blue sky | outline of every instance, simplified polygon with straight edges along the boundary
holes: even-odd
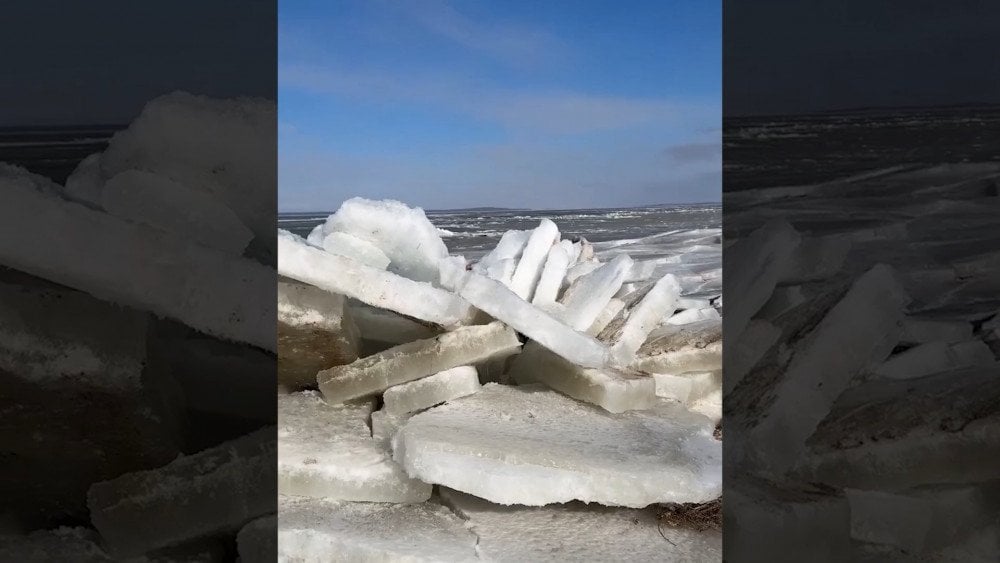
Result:
[[[721,200],[721,2],[708,0],[606,1],[282,0],[279,6],[279,210],[283,211],[332,210],[348,197],[392,198],[431,209],[483,206],[547,208],[612,207]]]

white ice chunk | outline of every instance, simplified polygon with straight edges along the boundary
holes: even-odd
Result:
[[[542,383],[551,388],[576,399],[600,406],[609,412],[618,413],[630,410],[649,408],[656,402],[655,395],[656,384],[652,378],[644,374],[611,368],[584,368],[573,364],[533,342],[529,342],[511,364],[509,373],[519,384]]]
[[[712,307],[697,309],[688,309],[672,315],[666,321],[667,324],[676,325],[682,325],[712,320],[717,320],[721,318],[717,310]]]
[[[635,261],[630,268],[623,281],[626,283],[643,282],[652,279],[655,275],[660,264],[656,261],[650,260],[643,260],[641,261]]]
[[[847,256],[851,249],[852,241],[848,238],[836,236],[803,239],[795,250],[788,258],[789,262],[779,282],[786,284],[799,284],[811,281],[817,281],[831,277],[840,272]]]
[[[383,409],[371,413],[371,433],[373,440],[380,444],[382,448],[387,451],[391,451],[391,441],[393,437],[398,430],[405,422],[409,418],[409,414],[399,415],[394,415],[387,412]]]
[[[270,351],[275,349],[274,320],[275,316],[274,271],[259,263],[195,244],[181,237],[129,222],[56,196],[57,188],[51,181],[16,167],[0,164],[0,190],[4,195],[4,204],[0,206],[0,225],[5,226],[0,241],[0,262],[12,268],[90,293],[101,299],[134,307],[172,318],[210,335],[254,345]],[[38,229],[37,225],[59,225],[58,229]]]
[[[573,329],[551,315],[525,301],[499,282],[468,271],[455,288],[459,295],[484,312],[505,323],[563,357],[579,365],[587,367],[597,367],[605,365],[607,357],[607,348],[594,338]]]
[[[676,400],[689,405],[706,397],[713,392],[721,389],[722,381],[722,370],[713,370],[715,371],[688,372],[677,374],[652,374],[655,384],[655,394],[660,397]]]
[[[747,326],[743,333],[736,337],[735,342],[727,347],[726,358],[726,376],[724,380],[724,390],[727,394],[734,389],[751,370],[776,344],[781,336],[781,329],[766,321],[760,320],[753,320]]]
[[[438,283],[438,262],[448,256],[448,251],[437,230],[420,208],[412,208],[400,202],[392,200],[375,201],[356,197],[345,201],[335,213],[328,218],[324,226],[325,237],[334,232],[346,233],[369,242],[379,248],[390,260],[389,271],[419,282]]]
[[[276,454],[275,427],[271,426],[192,455],[179,457],[167,465],[155,469],[124,474],[114,479],[93,484],[88,493],[91,520],[109,547],[118,555],[135,555],[222,532],[234,531],[250,520],[273,512],[276,480]]]
[[[473,266],[474,272],[502,281],[508,286],[514,269],[533,231],[525,230],[511,230],[504,233],[494,249]],[[509,276],[501,275],[509,270]]]
[[[875,370],[875,375],[895,379],[908,379],[964,367],[993,364],[996,360],[992,352],[985,342],[978,340],[950,344],[943,342],[929,342],[907,350],[890,358]]]
[[[793,286],[783,286],[775,288],[770,298],[758,312],[756,318],[767,320],[772,320],[800,305],[806,301],[806,297],[803,292],[801,286],[795,285]]]
[[[67,179],[65,184],[64,195],[71,200],[100,208],[102,199],[103,178],[101,177],[100,166],[101,153],[96,153],[88,156],[81,161]]]
[[[481,560],[515,563],[549,561],[574,562],[597,561],[684,561],[692,563],[716,563],[722,560],[722,534],[717,531],[698,531],[658,524],[656,508],[652,507],[643,510],[587,505],[578,502],[542,507],[500,506],[454,490],[441,487],[442,500],[463,518],[477,538],[477,552]],[[668,540],[669,558],[665,554],[664,537]]]
[[[315,226],[310,232],[306,239],[307,242],[312,245],[321,248],[323,247],[323,241],[324,237],[323,228],[323,223]]]
[[[237,255],[242,254],[253,237],[253,233],[227,205],[216,197],[203,191],[191,188],[173,180],[144,171],[128,170],[111,178],[104,184],[101,199],[103,208],[113,215],[185,237],[199,244]]]
[[[584,331],[589,328],[621,287],[624,278],[633,261],[626,255],[619,255],[612,260],[578,279],[569,286],[560,301],[565,307],[564,321],[576,330]]]
[[[278,493],[283,494],[357,501],[384,502],[422,502],[430,497],[431,487],[407,476],[400,466],[393,462],[390,453],[372,437],[366,421],[373,408],[369,401],[352,404],[330,405],[315,391],[278,395]]]
[[[320,389],[329,402],[340,402],[381,392],[395,385],[399,385],[449,369],[511,355],[519,349],[521,344],[513,330],[499,322],[494,322],[487,325],[466,326],[430,339],[406,343],[358,360],[348,365],[334,367],[319,373],[317,377]]]
[[[712,306],[712,302],[710,299],[687,297],[682,296],[677,299],[676,305],[678,309],[700,309],[707,308]],[[719,302],[719,306],[721,306],[721,295],[718,300]]]
[[[571,284],[581,277],[595,270],[601,266],[602,262],[595,260],[590,260],[588,261],[580,261],[571,267],[567,272],[564,284]]]
[[[397,415],[403,415],[428,408],[435,405],[477,392],[481,386],[479,382],[477,370],[472,366],[461,366],[442,371],[433,375],[386,389],[383,395],[384,409],[388,414]]]
[[[513,387],[487,383],[480,392],[415,415],[398,431],[393,440],[394,458],[405,466],[409,473],[427,482],[444,485],[500,504],[521,504],[533,506],[577,500],[615,506],[644,507],[653,503],[676,502],[704,502],[718,497],[722,493],[721,442],[713,437],[714,426],[703,416],[690,413],[679,405],[664,403],[651,410],[613,414],[535,385]]]
[[[532,300],[533,304],[550,303],[556,301],[571,260],[572,243],[567,240],[552,246],[549,252]]]
[[[559,232],[557,226],[551,220],[542,219],[538,227],[532,231],[519,260],[511,281],[510,288],[520,297],[525,300],[530,300],[541,275],[544,263],[552,246],[559,241]]]
[[[278,561],[346,563],[374,562],[429,563],[434,561],[463,562],[477,562],[476,537],[466,526],[464,521],[446,508],[434,503],[400,504],[343,502],[281,495],[278,500],[279,521],[278,528]]]
[[[901,344],[920,344],[937,341],[953,343],[970,340],[973,334],[973,328],[971,323],[963,321],[951,321],[908,317],[903,320],[903,333],[901,337]]]
[[[333,254],[307,244],[302,238],[285,231],[278,231],[278,272],[282,275],[333,292],[357,299],[373,306],[391,310],[409,316],[446,326],[455,326],[467,319],[471,313],[470,307],[463,300],[451,293],[431,285],[371,267],[349,258]]]
[[[722,342],[714,342],[700,348],[688,348],[646,356],[640,356],[633,361],[629,367],[646,373],[658,373],[677,374],[695,371],[709,371],[721,369],[723,361],[722,352]]]
[[[359,352],[359,332],[345,306],[345,297],[297,282],[278,281],[278,306],[277,330],[278,350],[278,382],[292,388],[310,387],[316,385],[316,374],[321,370],[337,365],[350,363],[357,359]]]
[[[442,331],[437,327],[422,323],[389,310],[374,307],[354,300],[347,305],[351,316],[359,330],[363,339],[379,342],[394,344],[399,344],[422,339],[432,338]]]
[[[676,278],[672,274],[667,274],[656,283],[653,287],[639,302],[630,313],[621,330],[620,335],[611,348],[611,354],[614,361],[623,366],[629,364],[634,359],[635,354],[646,340],[651,331],[658,325],[665,316],[675,309],[676,300],[681,290]]]
[[[586,332],[588,335],[597,336],[622,312],[626,305],[625,301],[617,298],[612,298],[593,322]]]
[[[363,239],[341,232],[333,232],[326,235],[319,246],[331,253],[351,258],[376,269],[384,270],[390,265],[390,259],[377,246]]]
[[[740,297],[732,302],[726,312],[727,318],[727,330],[731,338],[738,337],[743,331],[751,318],[770,298],[775,286],[786,273],[791,257],[799,245],[800,237],[792,226],[781,220],[773,220],[736,243],[727,253],[732,257],[732,264],[727,264],[726,286],[736,292]]]

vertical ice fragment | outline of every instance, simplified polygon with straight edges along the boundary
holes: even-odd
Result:
[[[549,252],[532,300],[533,304],[549,303],[554,302],[558,296],[558,294],[570,263],[570,255],[572,244],[566,241],[552,246]]]
[[[592,325],[598,316],[621,287],[624,278],[632,264],[631,258],[623,254],[578,279],[568,287],[560,302],[565,306],[565,322],[576,330],[585,331]]]
[[[635,354],[646,340],[649,334],[662,320],[665,316],[674,310],[677,297],[680,293],[680,285],[672,274],[667,274],[657,282],[649,292],[644,296],[630,313],[622,328],[621,333],[611,348],[611,355],[614,361],[623,366],[628,365],[635,358]]]
[[[521,298],[525,300],[531,300],[545,261],[550,249],[559,239],[559,232],[557,226],[551,220],[542,219],[538,227],[532,231],[519,260],[510,283],[511,290]]]

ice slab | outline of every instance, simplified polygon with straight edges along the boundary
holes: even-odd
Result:
[[[712,307],[706,307],[697,309],[687,309],[672,315],[667,318],[665,322],[672,325],[682,325],[705,321],[722,319],[716,309]]]
[[[768,408],[768,415],[755,429],[754,450],[762,463],[773,464],[772,467],[788,467],[798,459],[808,438],[836,400],[863,368],[885,358],[898,342],[903,308],[909,300],[891,268],[879,264],[857,279],[842,300],[835,305],[798,347],[775,387],[774,400]],[[859,326],[858,318],[867,319]]]
[[[781,336],[781,329],[764,320],[752,320],[743,332],[735,339],[735,343],[728,345],[722,356],[726,367],[724,382],[724,392],[728,395],[777,343]]]
[[[687,405],[690,405],[708,396],[713,392],[721,390],[722,380],[722,369],[713,371],[693,372],[686,372],[675,375],[671,374],[653,374],[652,378],[655,382],[655,396],[676,400]]]
[[[387,309],[405,315],[445,326],[456,326],[469,318],[471,311],[467,303],[456,295],[423,282],[413,280],[363,264],[350,258],[333,254],[307,244],[304,240],[286,231],[278,231],[278,270],[279,274],[328,291],[357,299],[375,307]]]
[[[487,383],[480,392],[415,415],[398,431],[393,440],[394,457],[410,474],[427,482],[444,485],[499,504],[520,504],[535,506],[577,500],[618,506],[641,507],[660,502],[705,502],[721,494],[721,443],[712,437],[714,427],[706,417],[688,412],[677,404],[660,404],[656,409],[615,414],[574,400],[536,384],[514,387]]]
[[[278,561],[354,563],[364,561],[428,563],[435,561],[477,562],[475,534],[468,530],[463,520],[446,508],[432,503],[412,504],[357,503],[287,496],[282,495],[279,499]]]
[[[430,339],[406,343],[358,360],[348,365],[334,367],[319,373],[317,377],[320,389],[329,402],[336,403],[382,392],[390,387],[411,381],[453,368],[511,355],[520,349],[521,344],[513,330],[499,322],[463,327]]]
[[[385,502],[423,502],[431,496],[431,486],[408,477],[391,458],[391,454],[378,442],[373,439],[367,421],[373,409],[370,401],[337,405],[328,404],[317,392],[306,391],[278,396],[278,490],[280,494],[358,501]]]
[[[394,435],[410,416],[408,415],[395,415],[387,413],[385,410],[379,410],[371,413],[371,432],[372,438],[382,446],[387,451],[391,451],[391,442]]]
[[[971,366],[993,364],[996,360],[988,345],[980,340],[971,340],[950,344],[943,342],[930,342],[916,346],[891,357],[874,370],[875,375],[895,379],[915,378],[940,372]]]
[[[101,153],[96,153],[88,156],[81,161],[67,179],[63,193],[67,199],[100,209],[102,201],[103,179],[100,172]]]
[[[448,251],[437,230],[420,208],[412,208],[400,202],[392,200],[375,201],[356,197],[345,201],[337,211],[329,217],[323,227],[325,236],[335,232],[342,232],[367,241],[381,250],[390,261],[389,271],[412,280],[437,284],[438,278],[438,262],[448,256]]]
[[[441,487],[442,501],[467,521],[467,525],[477,538],[477,552],[480,560],[516,563],[531,561],[618,561],[627,562],[676,561],[715,563],[722,560],[722,534],[717,531],[700,532],[657,524],[656,508],[636,509],[595,506],[577,502],[541,507],[500,506],[451,489]]]
[[[241,528],[237,535],[237,546],[240,563],[274,563],[277,559],[277,533],[278,519],[276,515],[269,515],[252,521]]]
[[[473,265],[472,270],[477,273],[500,281],[509,287],[518,261],[532,232],[528,230],[511,230],[504,233],[494,249],[483,257],[480,261]]]
[[[90,293],[99,298],[170,317],[211,335],[274,350],[274,271],[258,263],[195,244],[181,237],[139,225],[58,197],[50,181],[16,167],[0,164],[0,180],[6,203],[0,207],[0,223],[6,226],[0,240],[0,262],[12,268]],[[59,225],[59,229],[37,229],[38,224]]]
[[[596,337],[625,309],[626,304],[623,300],[616,298],[612,298],[587,330],[586,334]]]
[[[630,364],[652,330],[661,322],[663,318],[675,309],[676,300],[680,293],[680,286],[673,275],[668,274],[659,280],[629,313],[620,333],[611,348],[611,355],[614,361],[623,366]]]
[[[647,373],[676,374],[699,371],[709,371],[721,369],[723,357],[722,348],[722,342],[713,342],[701,348],[688,348],[646,356],[639,356],[630,364],[630,368]]]
[[[552,246],[559,241],[559,232],[557,226],[551,220],[542,219],[538,227],[533,230],[525,246],[511,280],[510,289],[523,300],[531,300],[540,277],[545,261]]]
[[[575,330],[584,331],[589,328],[621,287],[622,282],[632,263],[631,258],[626,255],[619,255],[611,261],[574,281],[566,290],[560,301],[565,306],[564,321]]]
[[[166,177],[139,170],[127,170],[109,179],[102,188],[101,201],[103,208],[110,213],[127,220],[145,224],[190,239],[194,242],[231,254],[242,255],[253,237],[253,233],[227,205],[211,194],[192,188]]]
[[[550,249],[532,300],[533,304],[551,303],[556,301],[571,260],[572,244],[568,241],[563,241],[558,244],[554,245]]]
[[[567,273],[564,284],[571,284],[581,277],[588,274],[601,267],[603,263],[596,260],[581,260],[570,268]]]
[[[115,134],[101,158],[101,172],[107,179],[127,170],[142,170],[172,179],[191,188],[213,195],[234,211],[259,240],[272,249],[275,224],[274,186],[277,182],[277,168],[274,156],[277,146],[275,128],[277,107],[274,101],[257,98],[217,99],[177,92],[151,99],[128,128]]]
[[[594,338],[573,329],[548,313],[528,303],[498,282],[472,272],[468,272],[458,280],[454,288],[464,299],[482,311],[503,322],[561,356],[584,367],[599,367],[605,365],[607,358],[607,348]]]
[[[351,258],[357,261],[377,269],[384,270],[388,267],[391,261],[377,246],[369,242],[346,233],[338,232],[331,232],[324,237],[318,246],[331,253]]]
[[[273,511],[277,477],[275,460],[276,452],[275,428],[271,426],[190,456],[181,456],[165,466],[152,470],[124,474],[112,480],[96,483],[89,489],[88,498],[92,522],[114,554],[133,555],[221,532],[236,531],[248,521]]]
[[[350,300],[348,304],[350,315],[358,328],[363,339],[392,344],[400,344],[417,340],[431,338],[441,333],[441,329],[436,326],[407,317],[386,309],[376,308],[358,301]]]
[[[277,329],[278,351],[278,382],[293,389],[316,386],[316,373],[333,366],[351,363],[358,358],[360,334],[352,319],[346,306],[344,297],[315,287],[299,283],[278,280],[278,310]]]
[[[722,332],[723,328],[721,318],[713,318],[681,325],[664,324],[651,331],[646,341],[640,348],[638,352],[640,356],[652,355],[678,351],[686,349],[699,349],[722,340]]]
[[[836,486],[876,490],[898,490],[925,485],[973,483],[995,479],[1000,473],[1000,413],[996,407],[1000,402],[1000,363],[989,366],[978,366],[914,379],[873,381],[853,388],[843,394],[809,440],[810,460],[800,469],[804,478]],[[881,429],[877,434],[870,434],[871,427]]]
[[[384,409],[388,414],[403,415],[428,408],[435,405],[477,392],[481,386],[476,368],[472,366],[458,366],[423,378],[386,389],[383,394]]]
[[[779,282],[785,284],[799,284],[812,281],[816,281],[832,277],[840,272],[852,246],[852,241],[848,238],[836,236],[814,238],[804,238],[788,258],[789,262]]]
[[[773,320],[805,302],[807,298],[801,285],[793,285],[791,286],[782,286],[776,287],[770,298],[758,312],[755,317],[762,320]]]
[[[649,375],[612,368],[584,368],[576,365],[547,350],[534,342],[529,342],[512,362],[509,373],[519,384],[541,383],[572,398],[599,406],[612,413],[620,413],[628,410],[645,409],[655,404],[655,382]]]
[[[114,562],[135,563],[220,563],[224,561],[225,550],[221,542],[206,540],[122,559],[113,557],[102,548],[100,536],[93,530],[81,527],[61,527],[54,529],[36,531],[24,536],[0,536],[0,560],[5,561],[31,563],[42,563],[62,561],[70,561],[82,563],[110,563]]]
[[[729,252],[733,259],[732,264],[727,266],[727,271],[733,272],[725,278],[726,293],[740,295],[739,299],[733,301],[727,311],[727,324],[731,339],[738,337],[755,313],[767,302],[779,280],[786,274],[792,256],[800,242],[800,236],[790,224],[780,220],[773,220],[753,232],[745,239],[738,241]]]

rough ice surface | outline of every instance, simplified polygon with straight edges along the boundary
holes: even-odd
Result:
[[[282,494],[278,501],[279,514],[278,535],[278,560],[308,563],[331,562],[349,563],[366,561],[428,563],[438,561],[471,562],[478,561],[476,551],[476,536],[467,527],[464,521],[447,508],[433,503],[412,504],[358,503],[286,496]]]
[[[616,298],[612,298],[593,322],[586,332],[589,335],[597,337],[608,325],[612,320],[622,313],[627,304],[623,300]]]
[[[71,561],[75,563],[110,563],[118,561],[129,563],[218,563],[224,560],[225,550],[220,542],[209,540],[199,541],[181,546],[159,550],[133,557],[124,558],[114,557],[103,549],[100,536],[93,530],[81,527],[60,527],[55,529],[39,530],[25,536],[5,536],[0,541],[0,560],[5,561],[31,563],[40,562]]]
[[[720,390],[722,385],[722,370],[693,372],[686,372],[678,374],[652,374],[655,384],[655,394],[660,397],[673,399],[689,405],[708,396],[711,392]]]
[[[212,195],[186,186],[169,178],[138,170],[127,170],[109,179],[103,186],[101,198],[102,207],[113,215],[185,237],[197,243],[232,254],[241,255],[253,237],[253,233],[227,205]]]
[[[538,227],[532,231],[523,250],[510,283],[510,289],[522,299],[531,300],[540,277],[545,261],[552,246],[559,241],[559,230],[551,220],[542,219]]]
[[[532,232],[528,230],[511,230],[504,233],[495,247],[473,266],[473,271],[499,281],[509,286],[512,277],[518,261]]]
[[[377,246],[363,239],[341,232],[333,232],[326,235],[318,245],[325,250],[331,253],[351,258],[357,261],[377,269],[383,270],[387,268],[391,261]]]
[[[391,200],[375,201],[356,197],[345,201],[335,213],[328,218],[323,228],[324,236],[336,232],[342,232],[367,241],[381,250],[390,261],[389,271],[416,281],[436,284],[438,279],[438,262],[448,256],[447,249],[435,227],[427,219],[422,209],[410,207],[400,202]]]
[[[347,257],[336,255],[310,245],[303,239],[286,231],[278,231],[278,271],[281,275],[336,293],[357,299],[375,307],[383,308],[426,321],[446,326],[454,326],[466,320],[470,314],[469,305],[456,295],[426,283],[409,279],[393,273],[374,268]]]
[[[273,511],[277,475],[274,461],[276,454],[275,430],[272,426],[192,455],[179,457],[167,465],[156,469],[125,474],[111,480],[96,483],[89,489],[88,500],[92,522],[115,555],[136,555],[220,532],[234,532],[248,521]]]
[[[460,366],[439,372],[433,375],[386,389],[383,395],[384,409],[388,414],[397,415],[403,415],[428,408],[438,404],[474,393],[480,389],[479,377],[475,367],[471,366]]]
[[[596,260],[588,260],[586,261],[581,261],[571,267],[567,272],[564,283],[571,284],[581,277],[588,274],[601,267],[603,263]]]
[[[563,241],[551,247],[546,260],[532,300],[534,304],[555,302],[571,261],[572,244],[567,241]]]
[[[499,322],[463,327],[431,339],[421,340],[399,345],[374,355],[359,359],[351,364],[333,367],[317,375],[319,387],[328,401],[335,403],[382,392],[390,387],[425,377],[449,369],[510,355],[519,350],[521,344],[513,330]]]
[[[18,270],[87,292],[101,299],[134,307],[172,318],[211,335],[274,350],[274,272],[262,264],[192,243],[184,238],[130,222],[61,198],[55,193],[59,190],[50,180],[3,163],[0,167],[0,182],[6,203],[0,207],[0,222],[7,227],[6,235],[0,238],[0,262]],[[59,229],[37,229],[38,224],[59,225]]]
[[[391,441],[395,433],[409,417],[409,415],[394,415],[387,412],[383,409],[371,413],[371,434],[373,439],[380,444],[386,451],[391,451]]]
[[[916,318],[907,316],[902,323],[903,331],[900,339],[902,344],[920,344],[937,341],[952,343],[970,340],[973,334],[972,324],[967,322]]]
[[[930,342],[919,345],[891,357],[874,371],[875,375],[895,379],[915,378],[936,373],[971,366],[993,364],[996,359],[987,344],[980,340],[971,340],[950,344],[943,342]]]
[[[611,348],[611,354],[614,361],[623,366],[630,364],[635,357],[635,354],[646,340],[649,334],[661,321],[668,314],[675,309],[676,300],[680,292],[680,286],[673,275],[667,274],[657,282],[629,314],[620,334]]]
[[[345,306],[345,297],[303,284],[278,280],[278,316],[277,320],[278,364],[277,368],[278,382],[293,389],[316,386],[316,373],[333,366],[351,363],[358,358],[360,334]]]
[[[637,357],[628,367],[644,372],[652,374],[658,373],[675,374],[688,372],[717,370],[723,368],[722,342],[715,342],[700,348],[689,348],[647,356]]]
[[[577,330],[583,331],[589,328],[621,287],[622,282],[632,263],[631,258],[623,254],[586,275],[580,277],[569,286],[560,301],[565,307],[564,319],[567,324]]]
[[[351,316],[363,339],[392,344],[399,344],[422,339],[431,338],[441,333],[440,328],[430,324],[417,321],[389,310],[370,306],[358,301],[348,301],[348,307]]]
[[[721,443],[712,437],[714,426],[706,417],[688,412],[678,405],[659,405],[656,410],[614,414],[574,400],[535,384],[515,387],[488,384],[479,392],[413,416],[393,438],[394,458],[404,466],[408,473],[426,482],[440,484],[502,505],[519,504],[534,506],[577,500],[615,506],[644,507],[657,502],[705,502],[721,495]]]
[[[67,199],[94,207],[100,208],[102,203],[103,178],[101,176],[100,167],[101,153],[96,153],[88,156],[81,161],[67,179],[65,185],[63,193]]]
[[[409,477],[391,458],[391,454],[372,438],[367,420],[372,411],[371,401],[337,405],[328,404],[317,392],[305,391],[278,396],[278,492],[282,494],[357,501],[386,502],[421,502],[430,498],[431,486]]]
[[[647,375],[614,368],[583,368],[564,359],[531,341],[512,362],[509,373],[519,384],[541,383],[572,398],[599,406],[612,413],[648,408],[655,403],[655,381]]]
[[[540,507],[501,506],[442,486],[441,495],[444,503],[467,521],[467,525],[477,538],[477,554],[480,560],[515,563],[541,561],[591,562],[598,561],[646,562],[657,561],[678,561],[714,563],[722,560],[722,534],[717,531],[700,532],[657,524],[656,509],[636,509],[592,506],[578,502]]]
[[[277,559],[277,531],[278,519],[277,515],[270,515],[253,520],[241,528],[237,535],[237,544],[240,563],[274,563]]]
[[[607,348],[596,339],[574,329],[523,299],[497,281],[469,272],[458,283],[455,289],[461,297],[482,311],[503,322],[564,358],[585,367],[600,367],[607,363]]]
[[[749,323],[740,336],[735,339],[735,343],[729,345],[726,349],[725,355],[726,373],[724,380],[724,389],[727,394],[740,383],[744,377],[778,341],[781,336],[781,329],[766,321],[755,319]]]

